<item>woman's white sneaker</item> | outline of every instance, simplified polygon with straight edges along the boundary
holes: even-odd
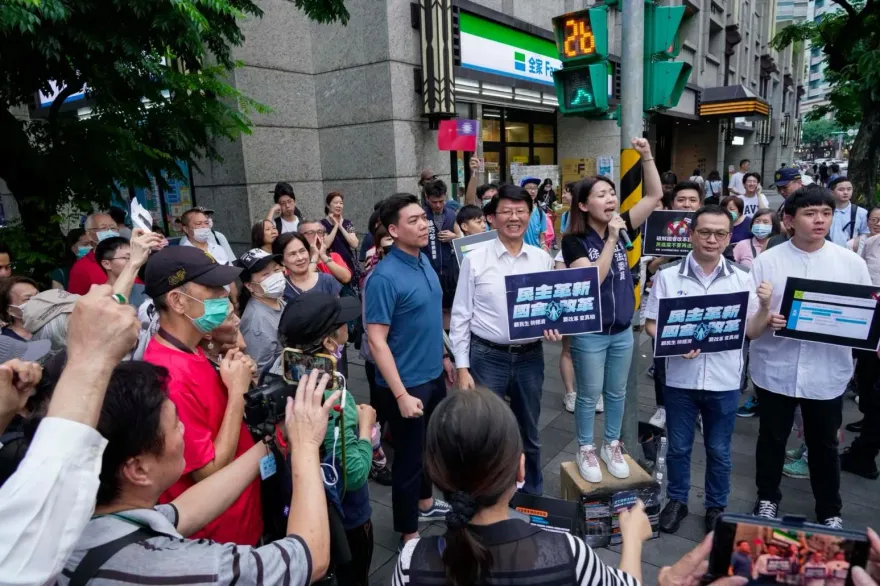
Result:
[[[610,474],[615,477],[621,479],[629,478],[630,472],[629,468],[623,456],[622,445],[618,439],[609,444],[607,443],[602,446],[600,456],[605,463]]]
[[[564,407],[567,412],[573,413],[575,409],[576,400],[577,396],[575,392],[569,393],[564,393]]]
[[[580,447],[576,457],[576,461],[581,477],[585,480],[592,483],[598,483],[602,481],[602,474],[601,470],[594,446],[590,445],[585,445]]]

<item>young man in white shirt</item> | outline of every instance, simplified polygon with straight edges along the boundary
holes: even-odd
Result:
[[[864,208],[851,203],[853,191],[853,183],[846,177],[839,176],[829,182],[828,188],[831,192],[835,202],[835,206],[829,239],[836,244],[846,246],[849,241],[860,235],[870,233],[868,226],[868,211]]]
[[[743,363],[742,351],[736,350],[701,355],[698,349],[683,355],[665,359],[666,380],[664,398],[668,409],[666,423],[669,437],[667,503],[660,515],[660,529],[668,533],[675,533],[688,513],[687,503],[690,481],[690,463],[697,416],[702,415],[707,463],[705,486],[706,532],[710,532],[726,506],[730,487],[730,443],[734,427]],[[699,209],[693,216],[690,233],[693,250],[682,261],[665,266],[656,276],[646,310],[646,332],[653,337],[657,336],[657,321],[660,298],[721,294],[746,291],[754,296],[754,288],[747,272],[739,268],[721,255],[729,244],[733,226],[730,215],[720,206],[710,205]]]
[[[840,468],[837,437],[842,418],[842,397],[853,372],[851,350],[846,347],[775,337],[772,331],[784,327],[787,318],[779,313],[787,278],[794,277],[863,285],[872,284],[866,264],[857,254],[825,240],[833,218],[834,200],[826,188],[812,184],[800,189],[786,199],[784,210],[786,224],[794,230],[791,240],[763,252],[753,263],[752,275],[758,296],[749,305],[750,371],[760,405],[760,428],[756,451],[756,481],[758,492],[755,515],[776,518],[781,497],[780,483],[787,439],[790,435],[796,407],[800,405],[809,455],[810,478],[815,500],[818,521],[830,527],[841,528]]]
[[[518,421],[524,446],[526,469],[524,491],[530,494],[541,495],[543,488],[538,427],[544,378],[544,362],[541,338],[512,342],[508,327],[505,276],[552,270],[553,263],[549,254],[540,248],[524,243],[524,237],[534,203],[524,188],[507,185],[500,187],[492,222],[498,233],[497,241],[464,256],[451,313],[450,334],[461,389],[474,389],[475,382],[487,386],[499,396],[510,396],[510,405]],[[544,336],[549,340],[561,340],[557,332],[547,330]]]
[[[729,194],[734,195],[743,196],[745,193],[744,180],[744,176],[749,170],[750,164],[750,160],[744,159],[739,162],[739,171],[731,175],[728,186]]]

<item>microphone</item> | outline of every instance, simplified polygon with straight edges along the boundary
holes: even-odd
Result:
[[[633,245],[628,233],[628,232],[625,228],[619,231],[619,236],[622,240],[625,246],[626,250],[633,250]],[[619,217],[619,214],[615,214],[615,217]]]

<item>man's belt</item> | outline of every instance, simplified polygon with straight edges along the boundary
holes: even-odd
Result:
[[[533,342],[524,344],[500,344],[486,340],[472,333],[471,333],[472,340],[493,349],[512,354],[520,354],[529,352],[538,349],[542,348],[542,340],[537,340]]]

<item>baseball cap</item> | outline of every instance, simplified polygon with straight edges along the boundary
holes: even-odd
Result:
[[[539,185],[541,184],[541,180],[535,177],[526,177],[521,180],[520,185],[520,186],[524,188],[527,184],[535,183],[533,184]]]
[[[239,265],[244,269],[241,274],[241,281],[246,282],[251,281],[251,275],[264,269],[270,261],[274,261],[280,264],[282,259],[281,255],[277,255],[271,254],[260,248],[253,248],[239,258]]]
[[[423,185],[423,184],[436,178],[437,177],[431,168],[426,168],[421,171],[419,185]]]
[[[352,297],[346,297],[338,298],[328,294],[313,292],[298,296],[286,306],[280,320],[279,331],[285,338],[288,344],[297,345],[311,343],[333,331],[341,325],[358,318],[361,312],[361,305],[359,299]]]
[[[207,253],[193,246],[169,246],[157,252],[152,253],[144,269],[145,294],[154,299],[189,282],[211,287],[222,287],[230,284],[240,277],[241,268],[217,264],[216,260]]]
[[[787,186],[789,182],[800,179],[801,177],[799,170],[793,167],[783,167],[775,172],[774,179],[775,185],[781,187]]]
[[[39,293],[28,300],[23,309],[23,316],[24,326],[27,331],[34,333],[61,314],[70,314],[80,296],[60,289],[50,289]]]
[[[216,212],[212,209],[207,208],[203,206],[196,206],[191,209],[197,210],[207,215],[211,215],[215,213]]]
[[[22,341],[6,335],[0,335],[0,365],[14,359],[17,359],[29,362],[36,362],[48,354],[51,348],[50,340]]]

